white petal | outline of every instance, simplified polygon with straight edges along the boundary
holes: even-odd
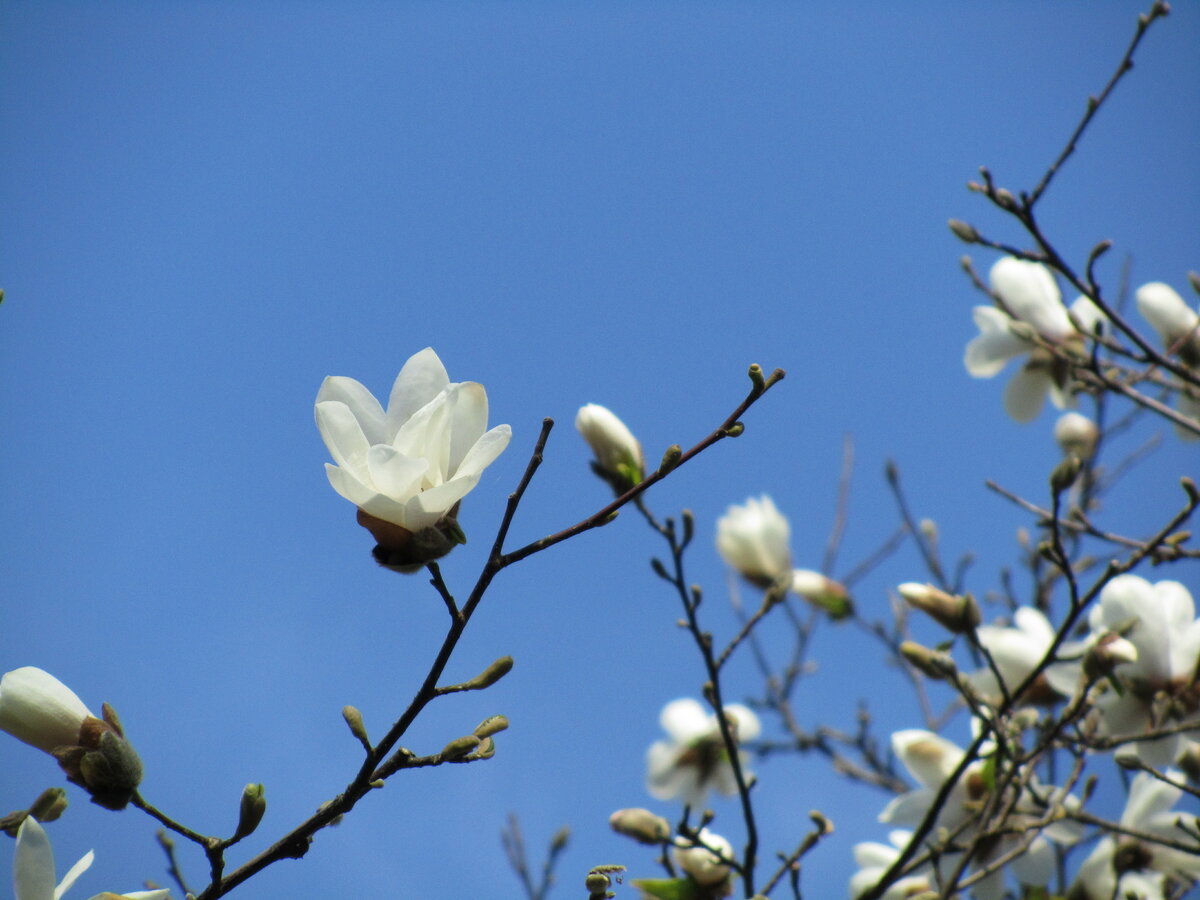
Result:
[[[1109,331],[1107,317],[1091,299],[1085,296],[1080,296],[1071,304],[1070,311],[1075,320],[1079,323],[1082,333],[1088,336],[1092,336],[1098,333],[1105,334]]]
[[[433,486],[440,484],[446,479],[450,449],[451,406],[455,403],[456,386],[450,386],[418,410],[401,425],[390,444],[403,455],[414,457],[423,457],[429,461],[430,466],[426,474],[426,484]]]
[[[1003,400],[1005,410],[1014,421],[1024,423],[1033,421],[1041,411],[1047,391],[1052,383],[1049,374],[1042,367],[1031,367],[1027,365],[1017,372],[1006,387]]]
[[[893,798],[885,807],[878,817],[880,822],[904,825],[917,825],[922,821],[936,796],[936,790],[932,788],[921,788]]]
[[[27,817],[18,830],[13,867],[13,879],[16,900],[55,900],[55,874],[53,852],[49,839],[41,825],[32,817]]]
[[[60,882],[55,890],[54,895],[55,900],[58,900],[92,864],[94,860],[94,851],[89,851],[71,867]]]
[[[1164,344],[1168,346],[1172,345],[1185,335],[1195,330],[1200,321],[1200,316],[1190,308],[1175,290],[1165,283],[1154,282],[1141,286],[1136,293],[1136,301],[1139,311],[1158,333]]]
[[[1151,818],[1169,812],[1182,795],[1181,790],[1156,778],[1150,774],[1144,772],[1136,775],[1131,783],[1125,808],[1120,819],[1120,824],[1126,827],[1137,829],[1143,827]]]
[[[893,750],[913,777],[926,787],[938,787],[951,775],[961,760],[963,752],[956,744],[932,732],[918,729],[896,731],[892,737]]]
[[[1038,836],[1031,844],[1026,851],[1012,861],[1011,866],[1013,873],[1021,883],[1028,885],[1046,885],[1050,883],[1055,869],[1055,860],[1053,851],[1047,841]],[[1002,844],[1001,848],[1005,852],[1013,848]]]
[[[499,425],[484,434],[469,450],[454,471],[455,476],[477,476],[489,465],[493,462],[508,445],[511,439],[511,428],[507,425]]]
[[[485,432],[488,415],[488,404],[486,392],[482,385],[474,382],[461,383],[452,411],[451,436],[448,463],[448,472],[452,474],[457,471],[464,458]]]
[[[1013,334],[1009,327],[1010,319],[1003,311],[990,306],[976,306],[973,311],[974,320],[981,333],[968,343],[964,357],[964,365],[970,375],[979,378],[990,378],[999,373],[1008,361],[1031,350],[1032,346],[1029,342]]]
[[[29,744],[47,752],[59,747],[77,744],[81,725],[91,713],[79,698],[68,687],[48,673],[36,667],[26,666],[6,673],[0,681],[0,729]]]
[[[398,375],[391,392],[386,415],[388,436],[394,436],[402,424],[449,385],[449,377],[439,358],[432,348],[427,347],[408,359]]]
[[[691,698],[683,698],[667,703],[660,714],[660,725],[676,743],[687,743],[705,735],[709,727],[709,715],[699,702]]]
[[[326,463],[326,473],[331,485],[340,495],[368,513],[382,520],[410,528],[404,518],[405,506],[374,491],[355,479],[344,470]]]
[[[365,480],[367,469],[366,458],[370,445],[359,422],[348,405],[339,401],[322,401],[315,406],[316,423],[323,439],[335,463],[350,470],[357,477]]]
[[[992,266],[989,277],[992,288],[1003,300],[1008,309],[1019,319],[1032,325],[1038,333],[1051,340],[1061,340],[1074,333],[1053,276],[1045,266],[1011,257],[1004,257]]]
[[[422,479],[430,465],[426,459],[406,457],[389,445],[377,445],[370,448],[367,458],[368,468],[372,483],[376,491],[401,503],[405,503],[419,491]]]
[[[357,420],[370,444],[385,443],[385,414],[378,401],[368,389],[355,379],[343,376],[329,376],[323,382],[319,391],[316,402],[334,401],[344,403]]]
[[[729,704],[724,707],[726,717],[736,722],[736,737],[739,743],[755,740],[761,732],[761,723],[756,714],[746,706],[739,704]],[[715,715],[712,717],[714,728],[718,728]]]

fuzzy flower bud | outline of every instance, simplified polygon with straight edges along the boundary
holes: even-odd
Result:
[[[596,404],[587,404],[580,409],[575,420],[576,427],[590,447],[594,455],[593,470],[620,495],[643,480],[645,467],[642,446],[623,422],[606,407]]]
[[[791,590],[795,593],[827,612],[832,620],[837,621],[847,618],[853,614],[853,604],[844,585],[818,572],[811,570],[797,569],[792,572]]]
[[[1068,456],[1075,456],[1082,460],[1088,460],[1094,454],[1099,435],[1098,428],[1092,420],[1077,412],[1067,412],[1057,420],[1054,430],[1054,438],[1064,454]]]
[[[706,846],[688,846],[688,842],[682,838],[677,838],[672,854],[678,867],[699,884],[708,887],[720,884],[728,878],[730,870],[729,864],[721,862],[720,856],[731,860],[734,859],[734,851],[727,839],[711,832],[706,828],[702,828],[697,836],[698,842]],[[718,851],[720,855],[713,854],[712,850]]]
[[[667,820],[643,808],[631,808],[616,811],[610,817],[609,823],[614,831],[644,844],[653,845],[661,843],[670,836],[670,826]]]
[[[102,719],[96,718],[73,692],[51,675],[36,667],[24,667],[5,674],[0,681],[0,729],[54,756],[69,780],[87,789],[96,803],[110,809],[122,809],[127,805],[142,778],[142,764],[136,753],[125,739],[123,730],[112,708],[103,704]]]
[[[981,614],[973,598],[968,595],[962,596],[951,595],[930,584],[910,583],[901,584],[897,589],[902,598],[910,605],[926,613],[953,633],[962,633],[974,629],[981,622]]]

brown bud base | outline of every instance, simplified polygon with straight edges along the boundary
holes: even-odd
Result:
[[[107,703],[103,705],[103,720],[87,717],[81,726],[78,745],[56,748],[52,753],[69,780],[88,791],[94,803],[112,810],[121,810],[128,804],[140,783],[143,773],[142,762],[132,747],[125,739],[123,730],[114,710]]]
[[[410,574],[419,570],[427,563],[439,559],[447,554],[457,545],[464,542],[456,517],[458,507],[457,503],[445,517],[434,526],[415,533],[404,527],[378,518],[361,509],[357,509],[357,522],[369,531],[378,543],[372,551],[373,558],[383,567],[405,574]]]

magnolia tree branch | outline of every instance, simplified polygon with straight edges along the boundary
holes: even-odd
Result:
[[[786,373],[777,368],[768,378],[757,365],[750,367],[751,390],[718,427],[685,453],[676,446],[668,450],[660,467],[635,487],[587,518],[563,530],[506,554],[504,544],[522,498],[540,465],[554,421],[545,419],[523,476],[508,501],[489,555],[468,597],[461,607],[446,583],[436,563],[427,564],[431,584],[445,604],[451,621],[443,641],[424,679],[407,708],[377,743],[370,743],[357,712],[347,707],[347,722],[364,747],[365,757],[354,777],[337,796],[323,804],[316,813],[228,875],[224,871],[224,850],[243,835],[224,840],[204,836],[174,821],[137,795],[133,802],[165,825],[203,848],[210,863],[210,884],[197,895],[197,900],[214,900],[227,894],[269,866],[283,859],[304,857],[315,834],[350,811],[373,789],[382,787],[387,778],[404,769],[485,759],[491,755],[490,736],[469,735],[451,742],[438,754],[420,757],[397,745],[427,704],[446,693],[487,688],[511,669],[511,659],[503,657],[474,679],[459,685],[438,686],[443,674],[471,618],[497,574],[505,568],[583,532],[611,522],[618,511],[683,464],[725,438],[739,435],[743,429],[740,419]],[[729,724],[721,717],[728,741]]]

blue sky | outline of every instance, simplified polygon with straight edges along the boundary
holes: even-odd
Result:
[[[1001,380],[973,381],[961,367],[975,302],[945,220],[955,216],[1017,243],[1019,232],[963,187],[984,163],[1010,188],[1030,188],[1120,57],[1141,6],[1133,3],[843,4],[729,3],[0,3],[0,189],[8,225],[0,250],[2,405],[8,448],[3,478],[4,670],[35,663],[67,681],[90,705],[115,704],[146,764],[145,795],[200,831],[231,831],[242,784],[267,783],[264,842],[309,814],[348,779],[359,762],[339,709],[353,702],[377,734],[404,708],[440,639],[446,612],[423,579],[378,570],[350,506],[327,486],[311,403],[325,374],[351,375],[383,394],[408,355],[432,344],[455,379],[485,384],[494,421],[513,425],[513,443],[464,504],[461,520],[472,540],[442,566],[452,590],[467,592],[545,415],[559,422],[512,535],[519,544],[578,520],[607,501],[570,423],[585,401],[616,409],[656,458],[669,443],[694,444],[743,396],[748,363],[788,369],[788,378],[747,417],[747,433],[694,461],[649,497],[660,514],[693,508],[702,537],[689,561],[716,630],[729,629],[728,576],[708,541],[726,506],[765,490],[791,518],[796,564],[818,566],[833,510],[843,434],[857,441],[856,482],[840,573],[868,554],[896,525],[881,470],[894,457],[917,512],[938,521],[947,555],[976,551],[969,587],[983,595],[1018,556],[1013,534],[1026,519],[982,487],[986,477],[1038,498],[1056,457],[1050,412],[1026,427],[1004,417]],[[698,693],[702,672],[646,559],[662,550],[633,514],[500,575],[449,669],[466,678],[500,655],[514,655],[515,671],[491,691],[439,701],[409,734],[408,746],[429,753],[495,712],[513,720],[493,761],[399,776],[316,842],[306,862],[279,864],[236,896],[517,896],[496,835],[511,809],[536,848],[562,823],[574,827],[558,897],[577,891],[589,866],[619,861],[648,874],[649,855],[607,833],[612,809],[647,804],[641,763],[665,701]],[[1075,261],[1103,237],[1116,243],[1098,270],[1113,296],[1127,260],[1132,284],[1164,279],[1183,292],[1199,246],[1200,10],[1183,3],[1149,34],[1133,70],[1044,199],[1043,226]],[[881,838],[882,793],[844,787],[814,758],[767,761],[760,770],[768,851],[792,846],[817,807],[839,826],[804,870],[814,897],[842,894],[854,841]],[[94,845],[99,859],[82,890],[129,889],[164,869],[149,820],[132,810],[113,816],[73,793],[73,808],[51,831],[63,864]],[[886,692],[883,730],[918,724],[897,672],[865,664],[858,636],[822,628],[815,653],[822,666],[801,692],[805,721],[851,726],[858,697]],[[1169,437],[1112,503],[1128,532],[1143,531],[1176,507],[1179,474],[1198,471],[1196,452]],[[1,748],[0,797],[13,809],[59,778],[47,758],[11,740]],[[859,607],[882,616],[889,586],[921,576],[909,547],[858,588]],[[747,660],[726,688],[737,699],[755,687]],[[719,801],[718,827],[737,837],[735,805]],[[1195,565],[1173,576],[1200,586]]]

